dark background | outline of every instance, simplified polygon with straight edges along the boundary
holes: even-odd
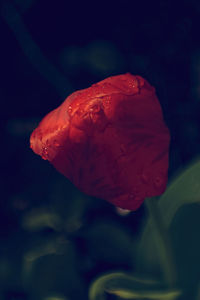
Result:
[[[146,214],[143,205],[138,211],[124,217],[111,205],[99,199],[92,199],[81,194],[49,164],[33,153],[29,148],[29,135],[44,115],[56,107],[73,91],[87,87],[96,82],[112,75],[129,72],[143,76],[155,87],[163,110],[165,119],[171,134],[169,179],[182,167],[200,154],[200,2],[196,0],[174,1],[170,0],[150,1],[138,1],[94,2],[88,6],[83,0],[79,2],[36,0],[13,0],[0,2],[0,29],[1,35],[0,58],[1,135],[1,174],[0,227],[0,292],[3,299],[48,299],[48,295],[59,293],[70,299],[87,298],[87,289],[93,277],[105,271],[122,268],[128,270],[134,267],[134,263],[130,265],[130,253],[119,245],[131,243],[130,236],[137,236]],[[24,271],[24,260],[32,251],[36,253],[33,260],[37,265],[27,280],[29,271]],[[64,247],[68,242],[67,251],[63,250],[63,258],[51,252],[55,244]],[[107,250],[103,250],[102,245],[111,240]],[[54,212],[59,220],[52,221]],[[66,278],[63,282],[54,278],[56,273],[56,278]],[[119,248],[117,256],[115,247]]]

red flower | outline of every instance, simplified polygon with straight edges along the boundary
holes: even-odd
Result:
[[[166,188],[168,167],[168,152],[170,136],[163,119],[162,111],[154,89],[146,80],[139,76],[128,74],[110,77],[86,89],[71,94],[59,107],[48,114],[34,131],[31,136],[31,147],[33,151],[51,162],[59,172],[63,174],[70,180],[83,192],[89,195],[104,199],[121,208],[135,210],[141,205],[145,198],[162,194]]]

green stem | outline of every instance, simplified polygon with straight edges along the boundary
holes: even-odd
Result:
[[[155,235],[157,246],[159,251],[160,259],[163,269],[164,277],[169,286],[170,287],[174,287],[177,280],[175,263],[174,262],[173,253],[171,247],[170,238],[166,229],[163,223],[157,204],[158,199],[154,198],[148,198],[144,201],[148,209],[150,217],[152,221],[152,224],[154,228]]]

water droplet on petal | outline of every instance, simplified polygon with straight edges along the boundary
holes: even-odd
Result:
[[[72,111],[72,106],[69,106],[68,109],[68,113],[71,113]]]
[[[46,146],[44,149],[44,153],[47,154],[48,154],[48,148]]]
[[[41,155],[44,160],[47,160],[48,158],[48,148],[46,147],[45,146],[42,152],[42,155]]]

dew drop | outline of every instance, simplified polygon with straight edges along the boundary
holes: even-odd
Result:
[[[70,105],[68,108],[68,113],[71,113],[72,111],[72,107]]]
[[[42,155],[41,155],[44,160],[47,160],[48,158],[48,148],[46,147],[45,146],[42,152]]]
[[[47,154],[48,154],[48,148],[46,146],[44,149],[44,153]]]

